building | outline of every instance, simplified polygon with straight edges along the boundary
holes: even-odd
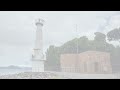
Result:
[[[73,72],[77,73],[92,74],[99,74],[108,73],[112,73],[112,68],[110,60],[110,54],[106,52],[92,51],[88,51],[78,54],[62,54],[60,58],[61,68],[62,71],[65,72]]]
[[[37,26],[36,30],[36,34],[35,47],[33,51],[32,58],[32,72],[44,72],[44,62],[45,58],[44,60],[43,49],[43,42],[42,31],[44,20],[40,19],[38,19],[38,21],[36,23],[36,28]]]

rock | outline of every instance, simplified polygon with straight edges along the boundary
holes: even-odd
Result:
[[[47,72],[25,72],[23,73],[16,74],[4,75],[0,76],[0,79],[67,79],[65,77],[61,76],[58,75],[53,73]]]

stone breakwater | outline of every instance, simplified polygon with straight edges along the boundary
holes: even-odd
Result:
[[[120,79],[120,74],[85,74],[71,73],[67,73],[63,72],[65,73],[61,72],[24,72],[22,73],[14,74],[4,75],[0,75],[0,79]]]
[[[66,78],[60,75],[54,74],[55,73],[45,72],[25,72],[23,73],[14,74],[4,75],[0,76],[0,79],[66,79]]]

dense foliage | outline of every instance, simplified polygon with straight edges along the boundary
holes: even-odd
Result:
[[[114,72],[116,69],[116,65],[118,69],[118,67],[120,63],[119,64],[120,60],[119,61],[120,55],[119,56],[120,51],[120,47],[118,46],[119,47],[114,47],[113,45],[108,43],[107,41],[106,43],[106,35],[102,33],[98,32],[93,33],[95,34],[95,36],[94,40],[90,40],[85,36],[79,37],[81,38],[76,38],[65,43],[61,46],[59,47],[55,47],[54,45],[49,47],[46,53],[46,58],[47,60],[45,64],[45,69],[47,70],[56,71],[60,71],[60,56],[61,54],[70,53],[77,53],[77,52],[79,53],[92,50],[97,51],[109,52],[111,55],[111,63],[112,61]],[[112,38],[111,32],[110,32],[107,34],[108,38]],[[117,38],[118,40],[118,37]]]
[[[120,28],[117,29],[117,28],[113,30],[111,30],[111,31],[107,33],[108,40],[111,41],[120,41]]]

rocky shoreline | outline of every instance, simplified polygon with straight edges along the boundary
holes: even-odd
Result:
[[[23,72],[25,73],[12,74],[6,75],[2,75],[1,74],[0,79],[68,79],[64,77],[65,76],[54,74],[55,73],[45,72]]]
[[[67,73],[63,72],[65,73],[61,72],[20,72],[22,73],[12,74],[4,75],[0,75],[0,79],[119,79],[120,78],[120,74],[85,74],[71,73]]]

